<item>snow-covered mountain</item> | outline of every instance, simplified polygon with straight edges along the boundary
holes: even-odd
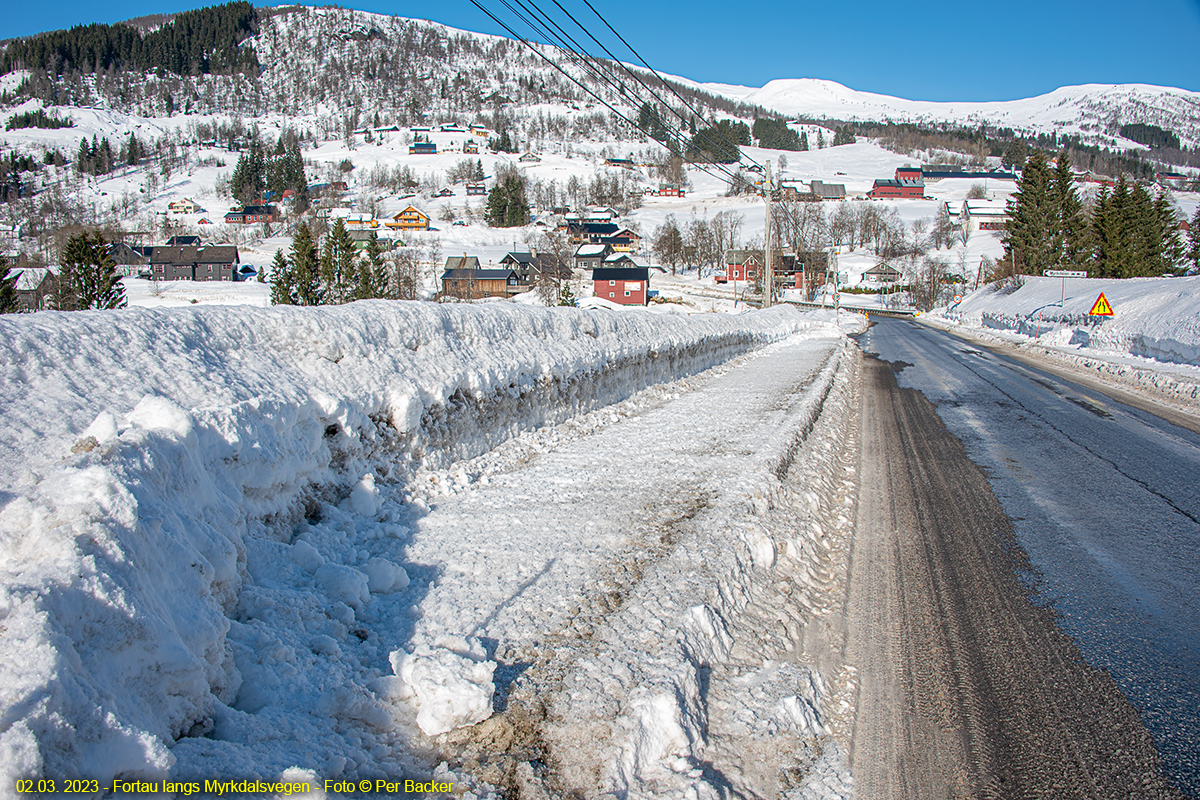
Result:
[[[1187,146],[1200,146],[1200,93],[1174,88],[1140,84],[1093,84],[1063,87],[1036,97],[1007,101],[985,102],[950,102],[916,101],[851,89],[834,81],[807,78],[774,80],[760,88],[714,83],[696,84],[706,90],[794,117],[850,121],[881,121],[988,125],[1038,133],[1054,131],[1081,135],[1084,139],[1111,146],[1127,147],[1133,144],[1118,137],[1119,126],[1132,123],[1153,124],[1175,132]]]
[[[145,117],[216,113],[244,117],[278,114],[308,117],[327,133],[372,122],[403,125],[429,121],[526,117],[542,104],[573,107],[591,119],[552,120],[549,124],[562,139],[585,138],[600,128],[619,135],[621,126],[599,102],[539,56],[512,39],[451,28],[437,23],[343,8],[290,6],[258,9],[257,33],[240,45],[254,50],[262,74],[181,76],[158,73],[51,77],[44,75],[5,76],[2,82],[8,92],[26,80],[26,88],[12,97],[32,96],[48,104],[106,108]],[[818,120],[942,123],[1006,127],[1018,132],[1076,134],[1086,142],[1121,149],[1141,146],[1119,136],[1121,124],[1150,123],[1177,133],[1185,147],[1200,146],[1200,93],[1142,84],[1070,86],[1033,98],[999,102],[927,102],[858,91],[832,81],[806,78],[773,80],[761,88],[693,81],[665,74],[703,115],[753,117],[755,105],[790,116]],[[630,115],[647,98],[619,95],[584,79],[591,90]],[[573,77],[583,79],[583,71],[552,45],[539,45],[543,53]]]

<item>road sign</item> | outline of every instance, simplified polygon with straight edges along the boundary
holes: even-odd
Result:
[[[1114,316],[1114,310],[1102,291],[1091,309],[1088,315],[1109,316]]]
[[[1087,278],[1087,271],[1071,270],[1044,270],[1044,275],[1048,277],[1073,278]]]
[[[956,294],[953,298],[953,302],[956,304],[961,303],[963,299],[962,295]]]

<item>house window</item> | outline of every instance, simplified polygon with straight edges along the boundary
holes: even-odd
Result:
[[[610,280],[609,283],[610,286],[614,286],[616,285],[616,281],[614,280]]]
[[[610,298],[614,298],[616,293],[610,292],[609,295]]]
[[[623,293],[626,297],[630,297],[632,295],[631,291],[627,290]]]

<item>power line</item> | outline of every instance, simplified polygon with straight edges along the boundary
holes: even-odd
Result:
[[[612,60],[647,90],[656,99],[679,117],[681,121],[686,121],[684,116],[656,93],[635,74],[567,10],[556,0],[552,0],[569,18],[609,55]],[[673,86],[654,70],[587,0],[583,0],[609,29],[642,63],[659,80],[661,84],[669,90],[698,118],[703,119],[703,115],[675,90]],[[738,145],[730,140],[715,126],[710,125],[709,130],[716,130],[727,145],[737,148]],[[747,154],[742,154],[753,164],[762,167],[755,159]]]
[[[513,0],[531,14],[540,15],[563,35],[556,34],[539,22],[532,21],[513,8],[508,0],[501,0],[501,3],[533,30],[544,35],[549,39],[558,40],[559,49],[573,57],[571,60],[583,67],[585,74],[589,71],[624,98],[637,94],[622,81],[599,67],[598,60],[586,53],[582,46],[530,0],[529,5],[533,7],[532,12],[522,0]],[[684,143],[682,132],[676,134],[680,141],[680,145]],[[567,43],[568,39],[579,51]]]
[[[544,25],[532,22],[513,8],[508,0],[500,1],[533,30],[559,42],[559,49],[571,55],[576,62],[580,62],[616,91],[623,98],[635,102],[642,99],[636,90],[627,85],[620,77],[601,68],[602,60],[592,55],[532,0],[513,0],[529,13],[540,16],[562,34],[556,34]],[[685,151],[689,143],[682,129],[663,123],[667,133],[681,153]],[[611,56],[611,52],[601,43],[565,9],[560,4],[554,3],[594,41]],[[716,168],[727,176],[730,181],[737,182],[737,175],[722,165],[714,161]],[[628,73],[653,95],[652,91],[613,55],[614,63]],[[684,158],[713,177],[724,180],[699,162]],[[667,104],[655,95],[662,103]]]
[[[469,0],[473,4],[515,38],[535,53],[548,64],[567,78],[633,128],[640,130],[640,126],[595,92],[565,70],[489,10],[477,0]],[[536,34],[546,35],[548,39],[564,40],[535,21],[530,20],[511,6],[507,0],[501,0],[502,4]],[[626,95],[631,92],[636,98],[637,93],[632,91],[622,82],[611,76],[605,76],[600,69],[592,65],[591,70],[598,74],[601,79],[611,87],[614,80],[624,91],[618,90],[618,94]],[[684,148],[680,147],[682,158],[711,176],[726,181],[724,177],[713,172],[704,163],[695,161],[682,154]],[[739,181],[739,175],[731,172],[722,165],[714,162],[714,166],[726,175],[731,182]],[[577,59],[587,62],[586,58],[568,45],[559,48],[570,53]],[[682,145],[686,142],[681,130],[674,127],[671,131]],[[538,9],[542,16],[550,18]],[[587,58],[596,59],[588,53]]]

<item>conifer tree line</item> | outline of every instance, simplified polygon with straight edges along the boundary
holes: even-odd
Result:
[[[85,232],[70,236],[62,249],[59,258],[61,266],[57,273],[49,276],[48,306],[54,310],[67,311],[122,308],[126,306],[125,291],[113,260],[109,252],[109,244],[99,232]],[[0,278],[0,313],[16,313],[19,309],[16,290],[18,275],[14,269],[4,268]]]
[[[402,275],[392,273],[385,259],[381,243],[373,236],[364,254],[359,254],[343,222],[340,218],[320,246],[306,223],[299,224],[288,255],[277,252],[271,268],[271,304],[309,306],[343,304],[364,299],[405,297]]]
[[[40,34],[10,43],[0,64],[0,72],[7,73],[17,69],[46,70],[58,75],[107,71],[113,69],[144,71],[160,69],[182,76],[258,70],[258,63],[252,50],[239,48],[238,44],[257,30],[258,14],[250,2],[233,2],[222,5],[184,12],[159,28],[144,35],[127,24],[94,24]]]
[[[1119,278],[1155,276],[1178,273],[1191,253],[1180,234],[1179,220],[1168,196],[1161,190],[1153,195],[1144,185],[1129,182],[1122,174],[1112,190],[1103,187],[1090,210],[1085,208],[1076,191],[1069,156],[1063,149],[1052,166],[1041,151],[1034,151],[1025,164],[1016,192],[1009,201],[1004,238],[1006,253],[1003,268],[1011,273],[1036,274],[1051,268],[1086,269],[1092,277]]]
[[[74,127],[73,119],[60,117],[52,114],[47,114],[45,110],[40,108],[33,111],[10,115],[5,126],[7,131],[26,128],[51,129],[58,129],[70,127]]]
[[[759,140],[759,147],[781,150],[796,151],[806,150],[806,136],[803,142],[800,135],[786,125],[784,120],[761,117],[753,121],[752,134],[754,138]]]
[[[281,136],[273,153],[267,156],[258,144],[240,156],[231,177],[230,190],[234,197],[244,203],[252,203],[261,199],[267,190],[279,196],[287,189],[295,190],[299,199],[306,198],[308,184],[298,139],[292,137],[288,142]]]

